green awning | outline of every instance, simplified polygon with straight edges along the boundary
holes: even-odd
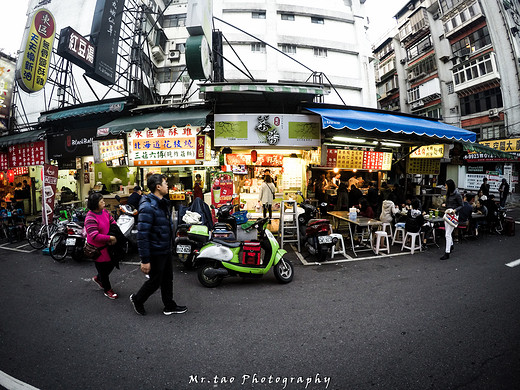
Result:
[[[99,127],[97,133],[98,137],[110,134],[119,134],[123,132],[130,132],[133,130],[155,129],[159,127],[165,128],[169,128],[174,126],[179,127],[184,127],[188,125],[195,126],[206,126],[206,118],[212,110],[205,108],[200,108],[196,109],[182,109],[175,111],[142,114],[128,117],[121,117]]]
[[[33,130],[31,131],[27,131],[6,136],[0,137],[0,147],[4,147],[12,145],[25,143],[29,142],[42,141],[45,135],[45,130]]]
[[[489,147],[481,144],[469,142],[462,142],[463,149],[469,153],[465,158],[467,160],[480,160],[487,159],[511,161],[517,161],[518,157],[512,153],[506,152]]]
[[[103,113],[116,112],[120,112],[124,109],[125,101],[117,101],[119,102],[104,103],[100,104],[81,107],[76,107],[66,108],[59,111],[53,113],[43,114],[39,117],[38,121],[41,123],[46,122],[74,117],[78,117]]]

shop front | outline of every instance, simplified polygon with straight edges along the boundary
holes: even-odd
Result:
[[[222,156],[222,168],[233,181],[232,192],[237,194],[241,210],[247,211],[255,217],[261,216],[261,205],[259,201],[260,188],[267,174],[273,179],[276,190],[272,206],[273,218],[278,219],[282,200],[297,199],[297,192],[305,193],[307,184],[306,177],[307,165],[318,160],[321,143],[319,118],[311,115],[267,113],[258,114],[214,114],[214,142]],[[211,203],[217,205],[225,200],[218,196],[222,182],[217,174],[211,184]]]
[[[46,144],[43,138],[46,132],[37,130],[38,131],[29,131],[0,138],[0,178],[0,208],[5,209],[22,209],[24,214],[29,215],[41,210],[41,168],[45,162],[46,154]]]

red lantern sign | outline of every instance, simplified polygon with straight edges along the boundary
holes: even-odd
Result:
[[[14,171],[12,170],[8,170],[8,182],[10,183],[14,183]]]
[[[254,163],[256,163],[257,159],[257,151],[255,150],[251,150],[251,161]]]

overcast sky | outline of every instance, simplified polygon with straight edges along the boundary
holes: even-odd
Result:
[[[4,17],[2,21],[3,25],[3,32],[0,36],[0,49],[9,54],[14,54],[19,50],[25,24],[26,20],[26,12],[29,4],[29,0],[0,0],[1,7]],[[365,4],[370,23],[369,26],[369,36],[372,43],[378,40],[396,24],[395,19],[392,17],[406,4],[408,0],[367,0]]]

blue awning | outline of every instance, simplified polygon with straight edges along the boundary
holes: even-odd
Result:
[[[390,132],[396,134],[425,136],[442,140],[450,140],[475,142],[476,138],[476,134],[470,131],[430,119],[399,114],[350,109],[318,108],[305,108],[321,116],[324,129],[330,127],[338,130],[346,128],[353,130],[364,130],[370,132],[375,131],[383,133]]]

